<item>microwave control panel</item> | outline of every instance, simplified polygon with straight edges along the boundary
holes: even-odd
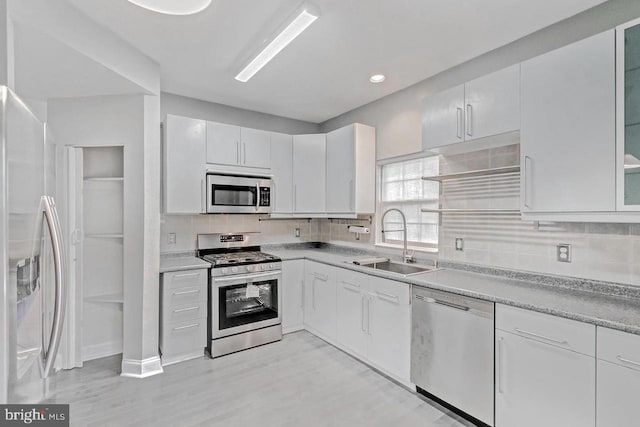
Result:
[[[268,207],[270,206],[271,192],[271,188],[269,187],[260,187],[260,195],[259,206],[262,207]]]

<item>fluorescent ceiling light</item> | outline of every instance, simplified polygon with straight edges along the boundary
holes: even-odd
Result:
[[[375,74],[371,76],[370,75],[369,81],[372,83],[381,83],[385,81],[386,80],[386,76],[382,74]]]
[[[173,15],[189,15],[198,13],[209,7],[213,0],[127,0],[131,3],[143,8],[159,13]]]
[[[319,17],[312,14],[304,10],[279,34],[234,78],[241,82],[246,82],[250,79],[271,60],[297,37]]]

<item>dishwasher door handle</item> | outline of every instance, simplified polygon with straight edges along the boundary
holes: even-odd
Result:
[[[463,311],[469,311],[470,307],[450,302],[422,296],[423,295],[416,294],[415,297],[417,299],[428,303],[432,303],[441,305],[456,309]]]

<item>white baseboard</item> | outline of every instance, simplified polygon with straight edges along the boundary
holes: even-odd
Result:
[[[129,359],[122,359],[122,368],[121,376],[135,378],[144,378],[163,373],[163,370],[160,355],[141,360]]]
[[[82,351],[82,361],[84,362],[114,355],[119,354],[123,352],[123,345],[122,340],[113,341],[92,345],[83,346]]]

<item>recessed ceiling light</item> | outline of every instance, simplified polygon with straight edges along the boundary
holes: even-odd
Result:
[[[381,83],[385,81],[386,80],[386,76],[382,74],[375,74],[371,76],[370,75],[369,81],[372,83]]]
[[[246,82],[250,79],[261,69],[298,36],[319,17],[306,10],[304,10],[281,32],[234,78],[241,82]]]
[[[127,0],[131,3],[143,8],[159,13],[173,15],[189,15],[198,13],[209,7],[213,0]]]

